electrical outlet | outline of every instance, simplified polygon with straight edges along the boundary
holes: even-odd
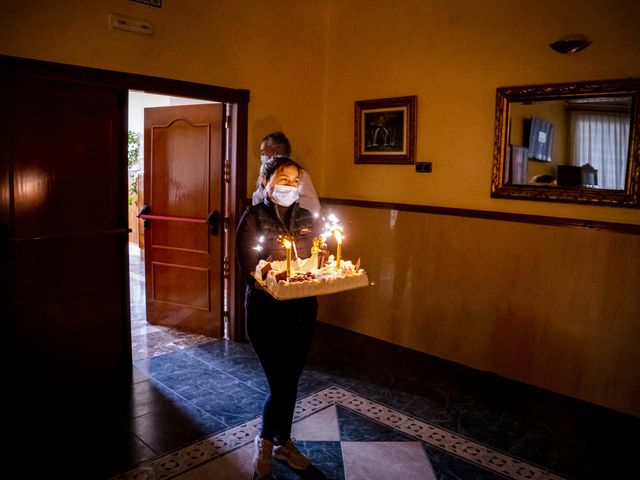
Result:
[[[432,163],[430,162],[416,162],[416,172],[423,173],[431,173],[432,171]]]

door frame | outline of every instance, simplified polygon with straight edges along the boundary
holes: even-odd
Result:
[[[228,200],[223,194],[222,207],[225,214],[223,221],[227,236],[227,242],[223,242],[224,256],[228,259],[226,267],[221,269],[224,277],[219,279],[223,287],[226,279],[228,288],[228,311],[221,312],[221,318],[228,322],[228,334],[230,339],[237,341],[245,341],[243,302],[243,282],[238,273],[235,258],[235,231],[240,215],[248,204],[247,195],[247,146],[249,90],[229,88],[178,80],[44,61],[0,55],[0,75],[9,75],[120,89],[127,91],[134,90],[157,94],[207,100],[227,104],[227,121],[232,127],[232,148],[225,148],[229,158],[223,158],[225,184],[229,191]],[[129,299],[129,278],[123,278],[121,287],[125,292],[124,298]],[[123,105],[124,125],[123,138],[127,139],[127,107]],[[127,169],[126,152],[126,144],[122,145],[122,168]],[[128,211],[122,211],[123,225],[128,226]],[[130,327],[130,313],[126,317]],[[122,185],[123,191],[127,191],[127,185]],[[121,177],[126,181],[127,175]],[[221,308],[224,310],[224,301]],[[128,268],[125,271],[128,276]]]

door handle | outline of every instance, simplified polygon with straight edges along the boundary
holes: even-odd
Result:
[[[219,234],[220,218],[220,212],[216,210],[212,211],[207,217],[206,222],[209,226],[210,230],[210,234],[213,236],[217,236]]]
[[[137,216],[137,218],[141,218],[143,221],[143,228],[146,229],[150,228],[150,223],[149,219],[143,217],[150,213],[150,206],[145,204],[141,207]]]
[[[153,215],[150,213],[151,207],[148,205],[143,205],[138,214],[137,217],[143,220],[144,228],[150,228],[150,220],[176,222],[180,222],[204,224],[209,224],[211,235],[218,235],[219,231],[220,217],[220,213],[217,211],[210,212],[207,218],[186,217],[161,215]]]

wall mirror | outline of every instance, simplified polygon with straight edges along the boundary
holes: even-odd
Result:
[[[491,197],[565,202],[630,207],[640,207],[640,201],[638,189],[640,180],[640,78],[497,88],[496,100],[494,150],[491,185]]]

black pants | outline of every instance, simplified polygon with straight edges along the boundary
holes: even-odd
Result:
[[[260,361],[269,385],[270,393],[263,407],[263,414],[261,436],[266,439],[284,443],[290,438],[297,393],[298,382],[310,348],[317,315],[317,297],[312,297],[283,301],[276,300],[264,291],[248,288],[245,301],[247,333],[252,346]]]

